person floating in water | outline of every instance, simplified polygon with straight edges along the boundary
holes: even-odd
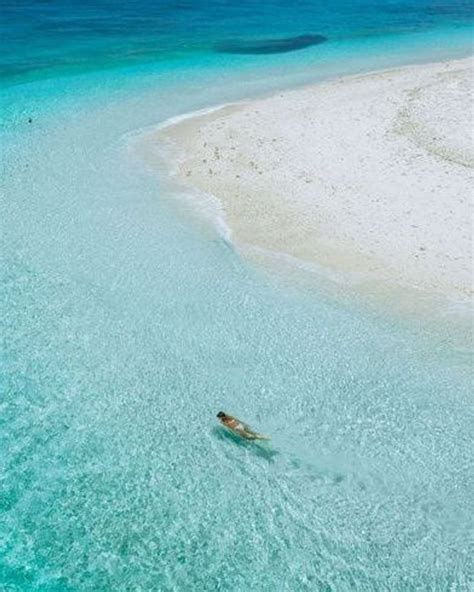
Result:
[[[269,440],[270,438],[256,432],[247,425],[242,422],[236,418],[226,414],[222,411],[217,412],[217,417],[221,423],[223,425],[237,435],[245,439],[250,440]]]

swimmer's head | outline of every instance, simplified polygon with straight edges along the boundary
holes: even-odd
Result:
[[[217,414],[218,419],[219,418],[223,418],[227,416],[226,415],[223,411],[219,411]]]

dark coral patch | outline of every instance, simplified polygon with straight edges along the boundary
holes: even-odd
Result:
[[[325,36],[316,34],[308,34],[293,37],[277,39],[253,40],[229,40],[216,44],[215,50],[222,53],[245,54],[268,54],[283,53],[302,49],[325,42],[327,39]]]

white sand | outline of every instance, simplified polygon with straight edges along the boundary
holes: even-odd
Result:
[[[472,292],[472,204],[474,152],[473,138],[472,59],[415,66],[333,81],[230,107],[172,125],[158,133],[158,139],[172,145],[171,156],[176,159],[174,173],[180,182],[218,198],[236,244],[262,248],[347,272],[355,272],[399,285],[420,288],[452,297],[469,296]]]

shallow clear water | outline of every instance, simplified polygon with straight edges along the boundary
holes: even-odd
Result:
[[[242,259],[211,225],[203,221],[139,160],[129,143],[139,130],[184,112],[319,77],[436,57],[461,55],[469,51],[468,4],[382,4],[376,12],[373,6],[338,2],[334,9],[303,3],[299,12],[285,2],[269,4],[168,4],[128,3],[124,9],[103,3],[3,4],[8,57],[4,61],[2,180],[1,327],[3,337],[0,412],[0,585],[7,590],[467,590],[472,583],[472,432],[473,418],[469,342],[462,347],[427,327],[365,310],[359,302],[337,301],[322,290],[291,286]],[[305,32],[320,33],[339,40],[281,56],[231,56],[214,52],[213,41],[238,36],[284,37]],[[214,415],[222,407],[272,436],[271,444],[259,447],[238,443],[217,428]]]

